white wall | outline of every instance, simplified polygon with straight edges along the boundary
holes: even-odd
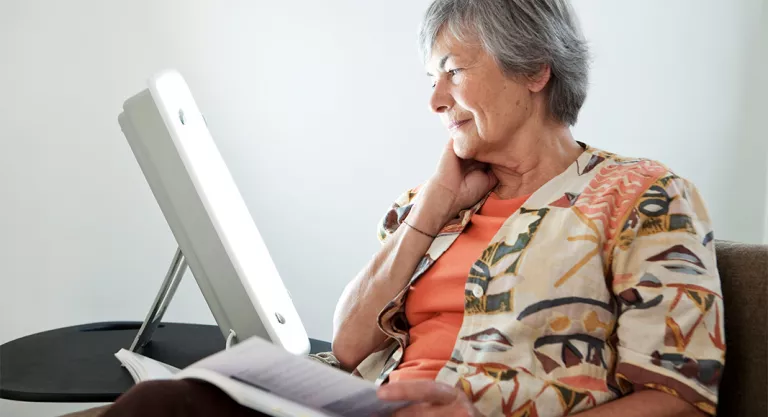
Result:
[[[1,0],[0,9],[0,182],[3,204],[0,221],[0,343],[46,329],[101,320],[142,320],[176,247],[116,121],[123,100],[142,89],[145,77],[165,67],[179,68],[188,81],[312,337],[330,339],[333,307],[343,287],[376,250],[375,223],[397,193],[429,176],[446,134],[427,109],[429,86],[416,52],[415,31],[428,0],[380,3],[350,0],[285,2],[186,0],[107,2],[99,0]],[[747,95],[761,0],[693,0],[629,2],[575,0],[595,55],[590,96],[575,132],[580,140],[623,154],[658,158],[698,184],[708,201],[720,238],[759,242],[765,216],[767,147],[748,126]],[[214,323],[191,277],[187,276],[169,310],[168,321]],[[39,415],[68,410],[0,401],[0,415]]]
[[[752,137],[755,138],[756,143],[768,143],[768,135],[765,128],[765,117],[768,112],[768,2],[765,1],[762,12],[762,22],[760,26],[760,34],[756,51],[756,59],[757,63],[753,68],[753,73],[755,81],[755,87],[751,90],[750,113],[751,127]],[[768,179],[765,184],[767,188],[766,195],[765,225],[763,232],[763,243],[768,244]],[[766,175],[768,178],[768,163],[765,163]]]

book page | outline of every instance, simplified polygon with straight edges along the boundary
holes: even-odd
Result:
[[[242,383],[274,394],[280,397],[338,416],[386,416],[408,404],[380,401],[376,395],[376,386],[372,383],[306,357],[291,354],[279,347],[257,337],[253,337],[227,350],[218,353],[191,365],[188,369],[205,369],[214,371]],[[184,371],[178,377],[183,377]]]
[[[125,349],[121,349],[114,355],[129,372],[136,383],[151,380],[170,379],[181,370],[172,366],[134,352]]]

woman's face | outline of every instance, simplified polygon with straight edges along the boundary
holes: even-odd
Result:
[[[433,91],[430,101],[430,108],[438,114],[454,140],[454,150],[460,158],[491,162],[493,153],[504,149],[514,137],[516,133],[534,113],[533,95],[544,87],[539,83],[532,83],[521,77],[512,78],[506,75],[481,45],[460,42],[442,30],[432,50],[432,55],[427,63],[427,71],[433,83]]]

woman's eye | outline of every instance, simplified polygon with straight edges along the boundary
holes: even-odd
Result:
[[[448,74],[448,78],[451,78],[456,75],[462,70],[458,68],[457,69],[453,69],[446,71],[446,74]],[[436,87],[437,81],[433,81],[431,87],[432,88],[434,89]]]

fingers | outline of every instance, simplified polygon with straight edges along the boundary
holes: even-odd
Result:
[[[485,171],[488,166],[488,164],[481,162],[480,162],[473,160],[466,160],[465,163],[465,172],[470,172],[476,170],[481,170]]]
[[[453,139],[450,139],[446,144],[443,153],[442,157],[446,159],[446,157],[459,159],[454,150],[454,143]]]
[[[497,177],[492,169],[488,169],[487,173],[490,181],[494,186],[497,184],[498,184],[498,177]]]
[[[445,410],[441,407],[436,407],[430,404],[426,403],[421,403],[412,405],[399,410],[392,417],[445,417]]]
[[[492,171],[474,170],[476,171],[469,172],[465,177],[465,182],[466,186],[473,191],[473,195],[479,199],[498,184],[498,180]]]
[[[458,395],[458,391],[454,387],[444,384],[429,380],[414,380],[412,381],[400,381],[385,385],[379,388],[377,393],[380,399],[388,401],[408,401],[423,402],[435,405],[448,404],[456,400]]]
[[[492,189],[499,183],[498,179],[493,171],[489,169],[486,173],[489,182],[488,185],[488,190]]]

